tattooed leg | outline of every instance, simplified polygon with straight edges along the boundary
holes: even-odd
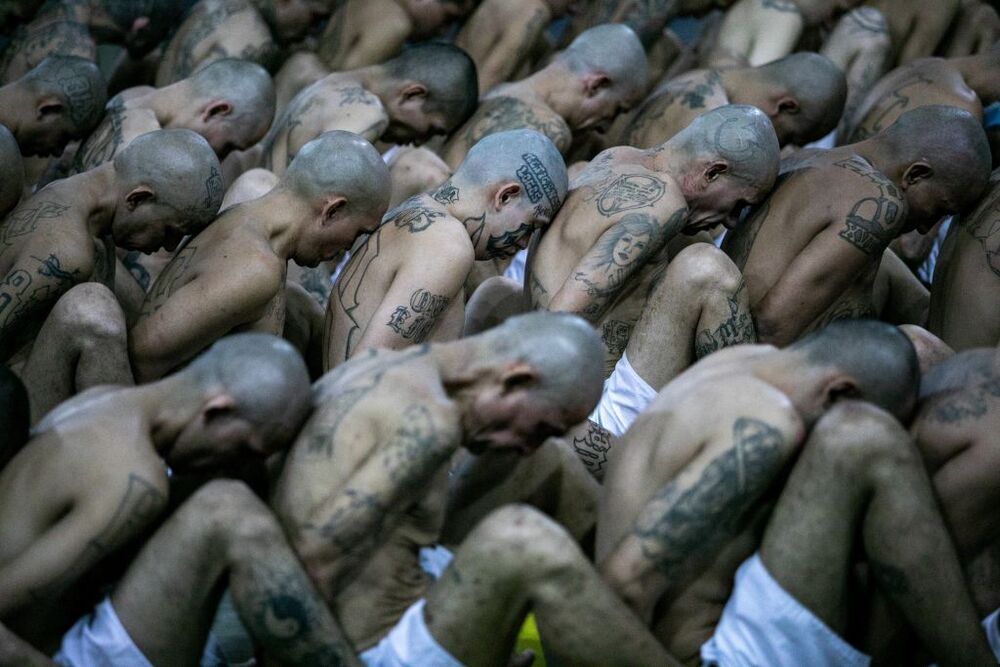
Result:
[[[530,305],[525,297],[523,286],[508,278],[497,276],[485,280],[475,291],[466,306],[464,336],[471,336],[497,326],[510,317],[530,311]]]
[[[275,517],[241,482],[215,481],[204,486],[170,518],[141,551],[112,595],[112,604],[134,643],[153,664],[166,666],[197,664],[224,587],[228,583],[235,608],[251,637],[276,664],[325,666],[357,664],[356,658],[287,542]]]
[[[864,403],[845,403],[833,408],[816,424],[783,491],[764,536],[760,555],[769,572],[786,591],[842,636],[848,624],[847,586],[852,564],[852,547],[859,528],[874,584],[897,605],[940,664],[991,664],[993,659],[968,592],[952,540],[944,524],[922,460],[904,429],[890,416]]]
[[[662,279],[652,288],[642,315],[630,338],[626,351],[629,361],[640,376],[655,389],[659,389],[697,360],[721,348],[736,344],[756,342],[756,335],[748,304],[748,298],[740,272],[722,251],[707,243],[698,243],[684,249],[671,261]]]
[[[644,626],[606,586],[570,536],[556,524],[531,508],[513,505],[494,512],[472,531],[455,555],[455,559],[427,596],[425,616],[430,633],[448,652],[465,665],[506,664],[525,613],[532,610],[551,651],[563,665],[678,665]]]
[[[85,389],[102,384],[133,385],[134,381],[128,359],[125,317],[113,293],[98,283],[86,283],[75,287],[62,296],[50,313],[36,338],[21,376],[28,391],[32,410],[32,422],[36,422],[56,405]]]

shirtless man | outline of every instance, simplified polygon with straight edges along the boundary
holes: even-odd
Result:
[[[301,39],[320,20],[330,13],[329,3],[324,0],[200,0],[191,9],[165,48],[156,73],[156,87],[162,87],[189,77],[205,64],[224,58],[235,58],[252,61],[273,72],[279,64],[279,44],[286,44]]]
[[[857,4],[860,0],[738,0],[726,13],[715,44],[706,64],[710,67],[741,66],[759,66],[786,56],[794,51],[806,29],[819,25],[831,19],[837,10],[847,10]]]
[[[887,324],[869,321],[837,322],[782,351],[766,346],[743,346],[721,352],[697,364],[665,388],[612,454],[597,526],[597,561],[604,577],[642,618],[653,621],[657,637],[679,658],[711,664],[826,665],[866,665],[868,659],[846,641],[855,553],[865,556],[875,586],[897,605],[940,664],[991,664],[992,656],[965,585],[956,554],[917,450],[896,419],[906,419],[913,411],[919,379],[917,357],[906,336]]]
[[[475,62],[479,78],[479,92],[485,94],[499,84],[507,81],[533,64],[545,47],[545,30],[552,21],[566,14],[574,0],[484,0],[464,24],[455,39],[456,45],[467,51]]]
[[[664,28],[671,19],[681,16],[698,16],[716,9],[724,9],[732,4],[734,0],[679,0],[675,2],[666,2],[659,0],[640,2],[633,0],[591,0],[587,5],[577,24],[586,28],[608,23],[623,23],[633,29],[648,50],[662,35]]]
[[[0,124],[0,219],[4,218],[16,206],[24,191],[24,170],[19,146],[13,134],[4,125]]]
[[[46,3],[31,22],[19,27],[0,59],[0,83],[8,83],[20,77],[51,55],[74,55],[96,62],[98,43],[111,43],[123,45],[132,56],[141,57],[157,46],[179,19],[181,4],[175,0],[147,0],[143,2],[123,2],[116,0],[95,0],[91,2],[80,2],[73,0],[55,0]]]
[[[262,197],[225,209],[218,219],[182,247],[153,284],[142,307],[142,313],[129,332],[129,350],[137,380],[151,381],[182,365],[215,340],[234,331],[257,331],[281,335],[285,318],[285,291],[287,263],[291,259],[302,266],[315,266],[349,247],[360,233],[374,231],[387,207],[390,186],[387,169],[374,147],[356,135],[346,132],[328,132],[301,148],[277,185]]]
[[[786,166],[778,187],[744,224],[727,234],[723,247],[746,277],[749,300],[761,341],[783,346],[792,342],[805,333],[835,319],[863,317],[872,313],[872,286],[888,243],[903,233],[915,229],[925,232],[946,213],[963,210],[977,201],[989,178],[990,154],[983,128],[971,113],[952,107],[928,106],[909,111],[881,133],[862,142],[831,150],[805,152]]]
[[[897,118],[908,110],[927,105],[947,105],[964,109],[982,122],[984,108],[1000,99],[1000,46],[983,55],[949,59],[924,58],[895,69],[880,80],[862,100],[848,125],[849,140],[853,142],[868,138],[892,124]]]
[[[58,664],[170,664],[198,659],[221,589],[215,584],[227,574],[234,602],[252,635],[289,664],[305,658],[300,652],[307,644],[335,641],[337,634],[315,636],[308,625],[333,626],[314,599],[310,614],[299,618],[302,641],[289,641],[263,613],[281,592],[287,604],[306,605],[314,595],[273,521],[254,496],[233,482],[216,482],[204,488],[155,535],[109,596],[59,640],[76,600],[95,587],[84,582],[112,564],[108,558],[137,543],[164,515],[169,499],[167,465],[176,473],[219,470],[225,463],[263,458],[288,446],[310,411],[310,387],[303,361],[287,343],[266,335],[244,334],[220,341],[181,373],[140,388],[106,387],[89,392],[57,408],[36,430],[33,439],[0,474],[0,513],[4,515],[0,553],[0,618],[47,655],[59,647]],[[189,534],[194,512],[200,512],[201,539]]]
[[[306,86],[334,72],[347,71],[380,64],[399,54],[407,42],[418,42],[437,36],[442,29],[471,12],[473,3],[469,0],[347,0],[340,2],[327,23],[316,52],[301,51],[290,56],[275,77],[280,112],[285,103]]]
[[[22,376],[28,386],[35,410],[47,409],[66,396],[41,396],[42,387],[52,385],[52,363],[70,363],[59,351],[73,356],[67,349],[75,333],[58,327],[47,332],[42,325],[60,297],[76,284],[92,281],[113,285],[109,264],[101,261],[111,253],[94,251],[97,244],[152,252],[162,247],[175,248],[184,235],[198,232],[213,219],[221,201],[218,160],[202,137],[186,130],[161,130],[138,138],[112,161],[86,173],[54,182],[22,202],[0,225],[0,315],[0,354],[5,362],[20,350],[22,354],[30,350]]]
[[[1000,34],[1000,16],[995,8],[984,0],[962,0],[960,13],[951,28],[946,47],[938,53],[949,58],[985,54],[994,46]]]
[[[432,193],[416,196],[390,212],[376,232],[359,240],[351,250],[351,259],[343,269],[327,309],[324,369],[330,369],[370,348],[398,349],[428,340],[450,340],[461,336],[464,317],[463,286],[474,261],[513,255],[527,244],[534,230],[550,224],[568,191],[564,161],[550,140],[534,130],[518,130],[489,135],[474,146],[449,181]]]
[[[74,167],[75,173],[91,169],[112,159],[115,154],[139,135],[158,129],[189,129],[203,136],[221,160],[231,151],[244,149],[253,145],[265,135],[274,115],[274,92],[270,77],[260,66],[243,60],[224,59],[215,61],[188,78],[159,89],[133,89],[120,94],[111,100],[104,120],[77,151]]]
[[[1000,345],[1000,314],[995,306],[1000,298],[1000,169],[993,172],[988,189],[975,209],[967,215],[954,218],[940,253],[931,291],[929,329],[957,351],[978,347],[995,347]]]
[[[607,127],[616,115],[639,101],[648,82],[648,65],[641,44],[633,31],[623,25],[603,25],[586,31],[574,40],[567,49],[557,54],[549,65],[523,80],[499,87],[486,96],[471,119],[451,137],[442,152],[442,157],[454,169],[474,144],[487,135],[500,131],[524,128],[535,129],[548,136],[563,154],[569,149],[573,132]]]
[[[890,62],[897,65],[905,65],[917,59],[934,55],[961,8],[962,0],[941,0],[928,4],[914,3],[909,0],[866,0],[865,4],[880,10],[888,22],[893,48],[893,56]]]
[[[72,56],[52,56],[45,59],[20,78],[0,88],[0,124],[5,125],[14,135],[24,156],[41,156],[60,155],[70,141],[81,139],[89,134],[101,119],[107,95],[105,82],[94,62]]]
[[[761,109],[771,120],[781,146],[789,144],[801,146],[822,137],[835,128],[841,116],[846,94],[846,83],[843,75],[830,60],[814,53],[798,53],[758,67],[695,71],[684,74],[658,89],[638,110],[624,134],[622,143],[639,148],[651,148],[666,141],[690,124],[693,119],[707,110],[727,104],[751,105]]]
[[[578,422],[596,402],[601,378],[600,342],[590,326],[573,316],[536,313],[511,319],[489,333],[449,343],[391,351],[369,351],[324,377],[317,385],[317,408],[292,449],[274,494],[275,509],[318,589],[345,624],[345,633],[367,664],[505,665],[524,614],[532,608],[549,647],[561,663],[577,665],[667,665],[674,664],[636,619],[603,586],[573,540],[558,525],[527,508],[511,506],[489,516],[464,541],[447,570],[422,566],[419,555],[436,542],[444,519],[449,463],[455,452],[516,451],[529,455],[547,438]]]
[[[372,142],[379,140],[392,144],[405,144],[424,141],[435,135],[451,133],[473,113],[478,101],[475,66],[464,52],[451,45],[433,43],[411,47],[388,62],[355,70],[330,74],[298,93],[272,127],[262,145],[264,166],[280,177],[289,162],[303,145],[326,131],[341,130],[354,132]]]

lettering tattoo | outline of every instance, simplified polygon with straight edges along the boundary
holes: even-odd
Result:
[[[627,210],[650,207],[663,197],[666,189],[663,180],[647,175],[632,174],[619,176],[601,192],[597,200],[598,211],[607,218]]]
[[[134,250],[128,252],[122,260],[123,264],[128,270],[130,274],[138,283],[144,292],[148,291],[151,283],[151,275],[141,262],[143,255],[140,251]]]
[[[35,232],[40,221],[61,218],[71,207],[56,201],[44,200],[36,203],[32,202],[30,207],[16,209],[0,227],[0,257],[10,247],[17,243],[16,238]]]
[[[548,137],[562,152],[568,149],[572,139],[571,131],[565,121],[560,117],[556,116],[548,120],[541,119],[530,106],[517,98],[509,97],[495,97],[482,101],[462,138],[467,147],[471,147],[484,137],[497,132],[524,128],[535,129]]]
[[[837,235],[871,257],[880,258],[886,247],[898,233],[902,220],[899,215],[901,196],[896,186],[860,158],[852,157],[836,163],[835,166],[846,169],[864,177],[877,187],[879,193],[859,199],[852,207],[845,220],[845,228]]]
[[[625,350],[630,339],[631,333],[634,328],[634,324],[619,320],[609,319],[602,322],[601,329],[601,337],[607,351],[606,360],[606,374],[610,374]]]
[[[405,229],[411,233],[418,233],[427,229],[437,219],[445,217],[446,213],[418,204],[421,194],[404,202],[398,207],[387,213],[383,219],[383,225],[390,221],[398,228]]]
[[[671,121],[671,110],[679,106],[685,117],[691,115],[686,111],[706,109],[708,105],[707,101],[711,96],[722,93],[721,75],[717,71],[713,70],[701,75],[682,78],[669,84],[666,89],[645,101],[639,109],[627,130],[626,137],[630,145],[651,147],[664,141],[669,137],[664,136],[665,128],[658,128],[659,121]]]
[[[340,99],[338,105],[340,107],[353,105],[374,106],[378,104],[377,98],[371,93],[360,85],[357,85],[348,87],[337,89]]]
[[[526,153],[521,155],[523,163],[516,171],[516,175],[521,183],[530,202],[541,206],[540,212],[548,216],[554,215],[561,205],[561,199],[557,188],[553,182],[547,169],[538,157],[532,153]],[[539,205],[544,197],[545,202]]]
[[[607,453],[612,445],[612,434],[592,422],[588,422],[588,431],[581,437],[573,437],[573,448],[590,473],[599,481],[603,480],[607,458]]]
[[[433,198],[438,202],[444,205],[454,204],[460,200],[460,189],[453,185],[450,180],[444,184],[433,194]]]
[[[918,71],[914,71],[900,79],[894,89],[884,95],[873,111],[858,124],[851,136],[851,143],[866,139],[877,134],[890,125],[904,112],[910,109],[913,92],[907,90],[916,86],[933,85],[933,80]]]
[[[699,554],[711,549],[738,529],[741,520],[751,512],[754,503],[766,490],[783,467],[785,439],[778,429],[764,421],[749,417],[739,417],[734,421],[732,429],[733,445],[707,465],[697,481],[688,488],[681,488],[676,481],[671,481],[658,492],[639,515],[633,533],[638,540],[644,556],[652,561],[658,571],[671,582],[677,582],[682,566],[688,564]]]
[[[417,289],[411,294],[408,305],[401,305],[396,308],[391,315],[387,325],[403,338],[414,343],[420,343],[426,340],[437,323],[439,318],[447,309],[451,301],[451,297],[435,294],[423,289]]]
[[[754,324],[749,309],[740,303],[740,296],[746,288],[745,281],[741,279],[737,290],[731,295],[726,297],[730,315],[714,329],[703,329],[696,334],[695,341],[695,357],[700,359],[722,348],[745,343],[755,343],[757,338]]]

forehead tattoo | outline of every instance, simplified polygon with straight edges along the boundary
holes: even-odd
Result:
[[[537,205],[544,197],[548,205],[541,208],[546,215],[553,215],[560,205],[560,198],[556,187],[542,161],[534,153],[523,153],[522,158],[523,163],[516,171],[516,175],[523,186],[530,202]]]

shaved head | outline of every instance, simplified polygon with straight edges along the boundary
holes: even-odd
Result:
[[[218,99],[226,101],[233,105],[226,121],[239,131],[243,145],[247,146],[265,135],[275,112],[275,92],[271,77],[263,67],[249,61],[230,58],[225,58],[211,63],[198,71],[189,78],[192,90],[199,99]]]
[[[667,142],[701,161],[723,160],[729,167],[728,176],[763,190],[770,190],[777,177],[780,159],[780,149],[773,125],[765,114],[755,107],[744,105],[726,105],[704,113],[693,120],[690,125]]]
[[[416,82],[425,86],[428,94],[423,106],[426,112],[443,114],[450,130],[457,128],[473,114],[478,102],[478,80],[475,64],[464,50],[449,44],[430,42],[405,49],[401,54],[386,62],[382,67],[391,78]]]
[[[311,388],[309,375],[303,359],[293,346],[280,338],[264,333],[242,333],[221,338],[180,373],[195,382],[198,387],[208,391],[222,391],[234,399],[234,413],[257,426],[272,429],[275,440],[287,442],[295,435],[311,410]]]
[[[451,179],[455,183],[465,184],[472,187],[484,187],[506,181],[519,182],[528,201],[539,213],[551,218],[560,208],[568,190],[568,179],[564,160],[552,141],[542,134],[534,130],[523,129],[495,133],[484,137],[471,148]]]
[[[624,24],[606,24],[591,28],[583,32],[563,51],[556,56],[556,60],[565,63],[573,72],[603,74],[610,79],[612,88],[617,90],[623,99],[638,100],[645,92],[649,77],[649,67],[647,58],[639,38],[633,30]]]
[[[23,192],[24,182],[24,173],[19,146],[12,133],[4,126],[0,124],[0,219],[13,209],[19,200]]]
[[[604,346],[594,327],[578,316],[566,313],[536,312],[509,318],[497,327],[480,335],[482,348],[492,361],[502,363],[521,362],[530,365],[538,375],[535,391],[539,398],[555,406],[564,406],[585,415],[595,407],[600,398],[604,379]]]
[[[946,203],[948,212],[957,212],[968,208],[977,202],[987,185],[991,170],[991,154],[988,140],[982,126],[972,114],[956,107],[937,105],[917,107],[903,114],[890,126],[872,139],[886,148],[896,162],[904,165],[924,161],[933,169],[932,179],[940,185],[940,196]]]
[[[78,138],[89,134],[102,118],[107,100],[107,85],[96,64],[86,59],[74,56],[49,56],[22,77],[21,81],[38,95],[51,95],[57,98],[64,109],[63,113],[72,125],[74,135]]]
[[[362,215],[383,215],[390,199],[391,183],[388,169],[375,147],[359,135],[344,131],[330,131],[322,134],[302,147],[289,165],[280,182],[309,202],[319,203],[331,196],[340,195],[347,199],[347,206]]]
[[[179,214],[178,220],[183,222],[186,234],[198,231],[214,218],[221,204],[223,191],[219,160],[205,139],[193,131],[181,129],[151,131],[134,139],[114,159],[114,167],[119,179],[127,189],[145,185],[153,190],[156,204],[168,206]]]
[[[759,67],[758,71],[771,81],[779,84],[797,100],[803,125],[792,139],[798,146],[820,139],[835,129],[842,115],[847,96],[847,83],[844,74],[831,60],[817,53],[802,52],[793,54]]]
[[[920,377],[919,362],[915,348],[907,336],[894,326],[874,320],[839,320],[803,338],[787,349],[801,353],[809,364],[835,367],[852,378],[856,385],[858,397],[885,409],[901,419],[905,419],[914,407],[919,389]]]

